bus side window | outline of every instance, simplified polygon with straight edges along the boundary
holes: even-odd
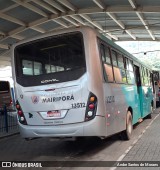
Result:
[[[112,60],[113,66],[117,66],[117,53],[116,52],[112,50]]]
[[[105,59],[106,63],[111,64],[111,60],[110,55],[109,48],[105,46]]]
[[[106,62],[104,64],[105,71],[107,76],[108,82],[113,82],[114,81],[113,72],[111,61],[109,48],[106,46],[105,47],[105,60]]]
[[[135,84],[135,79],[133,71],[133,63],[130,59],[126,59],[127,63],[126,61],[126,65],[127,71],[126,70],[127,76],[127,80],[128,84]]]
[[[108,82],[113,82],[114,78],[113,77],[113,73],[112,66],[108,64],[104,63],[104,66],[105,70],[108,80]]]
[[[144,85],[147,86],[148,84],[148,80],[147,71],[145,67],[144,70]]]
[[[104,76],[107,82],[113,82],[114,78],[113,77],[113,73],[110,57],[109,50],[110,49],[102,44],[101,45],[101,56],[103,64],[103,68]]]
[[[118,67],[122,69],[124,69],[124,65],[123,56],[120,54],[118,54],[118,59],[117,57],[118,61]]]
[[[119,72],[120,76],[119,74],[120,78],[118,79],[119,83],[126,83],[126,76],[125,65],[124,61],[125,61],[123,56],[120,54],[119,53],[117,57],[118,61]]]
[[[120,67],[123,68],[124,66],[123,59],[121,55],[116,52],[117,51],[112,50],[112,60],[114,72],[114,75],[116,83],[122,83],[123,82],[123,78],[122,77],[124,76],[124,72],[122,70],[122,73]],[[119,62],[119,69],[118,67],[118,63]],[[118,57],[119,57],[119,61],[118,61]]]
[[[105,54],[104,45],[102,43],[100,47],[101,57],[102,61],[105,62]]]

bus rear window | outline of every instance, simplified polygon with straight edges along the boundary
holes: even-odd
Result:
[[[15,56],[16,70],[17,82],[23,86],[41,85],[41,79],[46,79],[50,78],[58,80],[58,82],[62,82],[69,81],[77,79],[84,74],[86,67],[84,52],[83,39],[81,33],[72,33],[68,34],[59,35],[38,40],[28,43],[19,46],[15,48]]]

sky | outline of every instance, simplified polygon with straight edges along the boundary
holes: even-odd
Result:
[[[152,41],[134,41],[136,42],[132,41],[127,42],[127,41],[124,42],[118,41],[117,44],[126,50],[130,53],[132,54],[140,60],[145,64],[146,64],[152,68],[154,70],[160,70],[160,42]]]

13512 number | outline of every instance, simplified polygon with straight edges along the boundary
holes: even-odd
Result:
[[[75,103],[71,104],[72,106],[72,108],[81,108],[86,107],[85,103]]]

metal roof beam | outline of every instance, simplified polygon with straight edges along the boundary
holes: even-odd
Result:
[[[111,33],[107,33],[105,34],[115,40],[118,40],[118,37],[114,35],[111,34]]]
[[[93,2],[97,4],[101,9],[105,9],[106,8],[104,4],[103,4],[101,0],[93,0]]]
[[[101,25],[94,21],[92,21],[92,20],[88,15],[84,14],[80,14],[80,16],[90,23],[96,27],[100,30],[103,31],[103,29]]]
[[[149,31],[149,27],[146,25],[148,25],[146,21],[143,19],[143,15],[141,13],[137,12],[136,13],[137,15],[145,27],[147,31],[153,40],[155,40],[155,37],[151,31],[150,29]]]
[[[114,14],[112,13],[106,12],[108,16],[109,15],[111,19],[112,17],[112,20],[118,24],[122,29],[126,29],[125,28],[124,24],[120,21],[118,21],[118,20]]]
[[[148,32],[152,39],[155,40],[155,36],[153,34],[151,30],[147,29]]]
[[[71,18],[67,16],[63,16],[62,18],[66,20],[76,26],[78,26],[80,25],[76,23],[75,20],[74,20]]]
[[[0,39],[0,43],[1,42],[8,38],[8,37],[12,37],[18,39],[20,39],[20,36],[22,39],[22,36],[16,35],[17,34],[26,30],[26,29],[30,29],[29,28],[39,32],[44,33],[45,31],[45,30],[39,27],[36,27],[39,25],[49,21],[47,18],[42,18],[40,19],[39,19],[30,23],[26,26],[22,26],[15,29],[11,31],[4,35],[4,38]],[[25,38],[24,36],[23,39]]]
[[[134,13],[137,12],[135,11],[148,13],[153,12],[159,12],[160,10],[160,6],[144,6],[138,7],[135,9],[134,10],[131,6],[127,5],[129,6],[120,6],[116,5],[118,6],[107,6],[106,10],[108,11],[106,12],[117,13],[128,13],[132,12]],[[84,13],[88,14],[91,13],[100,13],[104,12],[104,10],[98,7],[93,7],[91,8],[87,8],[79,9],[77,14]]]
[[[68,16],[72,15],[74,17],[69,17],[72,18],[82,24],[82,19],[81,22],[79,22],[78,19],[76,20],[76,18],[74,18],[79,16],[75,15],[76,14],[82,14],[83,12],[88,13],[100,13],[105,11],[99,8],[92,8],[88,9],[81,9],[75,12],[76,11],[67,11],[67,13],[59,13],[59,15],[55,14],[50,15],[49,18],[47,18],[45,17],[28,24],[28,25],[23,27],[19,27],[19,28],[15,30],[17,31],[13,30],[10,33],[9,31],[9,35],[6,36],[5,39],[10,36],[18,34],[18,33],[23,31],[29,28],[31,28],[44,23],[49,21],[53,19],[61,18],[61,17],[66,15]],[[138,9],[139,11],[138,7],[136,10],[134,10],[130,7],[119,7],[122,11],[126,12],[128,11],[133,12],[135,13]],[[96,27],[101,30],[103,30],[102,26],[96,22],[91,20],[89,20],[93,22],[89,22]],[[107,12],[112,9],[113,12],[116,8],[112,6],[107,8]],[[4,39],[5,38],[2,38],[2,42]],[[86,23],[85,23],[86,25],[88,24]],[[85,19],[87,22],[86,18]],[[48,0],[44,0],[46,1]],[[52,2],[54,2],[53,0]],[[142,11],[142,8],[141,9]],[[109,31],[108,32],[109,34]],[[114,38],[115,40],[115,37]]]
[[[0,11],[1,12],[3,13],[15,8],[19,6],[20,5],[16,3],[8,7],[1,10]],[[25,0],[25,2],[30,2],[32,0]]]
[[[134,35],[133,36],[131,32],[125,29],[125,25],[120,21],[117,19],[115,15],[108,12],[107,13],[114,21],[115,22],[129,35],[135,40],[136,40],[136,37]]]
[[[61,27],[57,27],[49,31],[50,32],[54,32],[58,30],[64,29],[64,26],[59,26]],[[69,26],[68,24],[68,28],[73,27],[73,24],[70,24]]]
[[[137,6],[134,0],[128,0],[133,9],[136,9],[137,7]]]
[[[43,29],[39,27],[32,27],[31,29],[35,30],[36,31],[41,33],[45,33],[46,31]]]
[[[149,25],[147,23],[143,18],[142,14],[141,13],[137,11],[136,13],[138,17],[141,21],[142,23],[145,27],[147,31],[153,40],[155,40],[155,38],[151,31],[149,29],[147,25]],[[130,4],[134,10],[137,9],[137,5],[135,1],[133,0],[128,0]]]
[[[16,39],[19,40],[20,40],[24,39],[24,37],[17,35],[12,35],[11,37]],[[0,36],[4,36],[5,38],[6,35],[7,34],[1,31],[0,32]]]
[[[28,26],[28,27],[32,27],[37,26],[46,22],[48,22],[48,18],[43,18],[39,19],[29,23]]]
[[[25,26],[25,23],[21,21],[20,20],[5,14],[1,12],[0,13],[0,18],[2,18],[9,21],[13,23],[15,23],[22,26]]]
[[[4,38],[0,39],[0,43],[1,42],[5,40],[9,37],[13,37],[14,39],[14,35],[15,37],[20,35],[16,35],[17,34],[21,32],[26,30],[26,27],[22,26],[20,27],[19,27],[11,31],[6,34],[5,34]],[[18,39],[17,37],[16,39]],[[22,36],[20,36],[20,37],[21,37]]]
[[[0,10],[0,12],[2,12],[3,13],[8,11],[19,6],[19,4],[14,4],[4,9]]]
[[[86,25],[80,17],[76,15],[71,15],[70,17],[74,19],[78,22],[82,24],[82,25]]]
[[[53,19],[53,21],[66,28],[68,28],[68,25],[63,21],[59,19]]]
[[[16,39],[19,40],[23,40],[25,37],[18,35],[12,35],[11,37]]]
[[[28,3],[24,2],[23,2],[20,0],[11,0],[18,4],[25,7],[26,8],[36,13],[45,17],[49,17],[48,16],[45,12],[34,6]]]
[[[43,0],[55,8],[62,12],[66,12],[66,10],[60,5],[54,1],[52,0]]]
[[[125,30],[125,32],[131,36],[135,41],[136,39],[136,38],[129,30]]]
[[[118,20],[114,14],[109,12],[106,12],[114,21],[115,22],[123,29],[126,31],[127,35],[128,33],[135,41],[136,37],[133,35],[132,35],[130,31],[126,30],[125,30],[125,26],[122,22]],[[106,8],[104,4],[103,4],[101,0],[93,0],[93,2],[97,4],[100,8],[104,10]]]
[[[58,11],[53,8],[49,5],[41,0],[32,0],[33,2],[42,7],[53,13],[58,14]]]
[[[66,7],[73,11],[76,11],[78,9],[68,1],[66,0],[59,0],[57,1]]]
[[[92,21],[92,20],[88,15],[84,14],[80,14],[81,18],[82,17],[90,23],[100,30],[100,32],[103,32],[104,31],[101,25],[94,21]],[[118,40],[118,38],[110,33],[105,33],[108,35],[112,38],[116,40]]]
[[[11,36],[19,33],[23,31],[25,31],[26,27],[20,26],[22,27],[19,27],[7,33],[9,37],[10,35]],[[5,37],[5,39],[8,38],[8,37]],[[2,41],[1,39],[0,41]],[[4,40],[4,39],[3,38],[3,40]]]

